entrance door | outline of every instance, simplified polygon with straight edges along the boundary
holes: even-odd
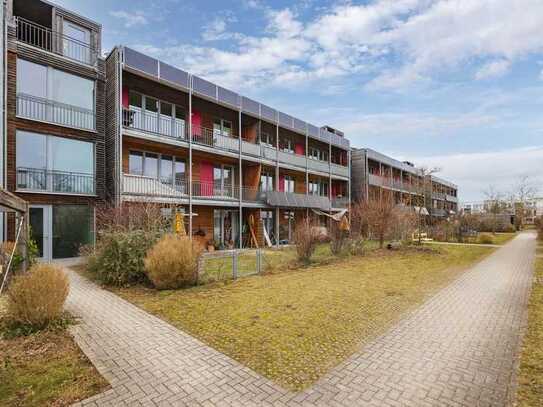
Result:
[[[49,205],[31,205],[29,208],[29,222],[32,236],[35,241],[38,248],[38,257],[43,261],[50,261],[52,253],[52,225],[51,221],[52,213],[52,207]]]
[[[63,55],[76,60],[87,64],[91,64],[90,37],[90,31],[78,25],[64,19],[63,28],[64,37],[63,42]]]

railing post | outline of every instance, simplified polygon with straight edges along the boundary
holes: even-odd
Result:
[[[257,274],[261,274],[262,270],[262,251],[259,247],[256,252],[256,263],[257,271],[256,269]]]
[[[237,250],[234,249],[233,252],[232,259],[232,263],[233,279],[236,280],[238,275],[238,255]]]

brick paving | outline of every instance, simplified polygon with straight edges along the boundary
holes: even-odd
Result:
[[[535,233],[523,233],[465,273],[418,308],[407,315],[386,333],[364,347],[330,372],[310,388],[300,393],[286,391],[263,377],[181,331],[72,273],[72,286],[67,306],[72,313],[81,317],[81,323],[72,328],[75,338],[88,357],[111,384],[111,389],[84,401],[82,405],[97,405],[278,406],[506,406],[512,403],[514,374],[531,283],[535,250]]]

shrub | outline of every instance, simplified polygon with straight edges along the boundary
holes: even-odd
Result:
[[[296,247],[297,255],[299,261],[305,264],[309,264],[312,256],[316,248],[318,242],[319,236],[317,229],[312,227],[308,218],[303,218],[296,226],[294,233],[294,239]]]
[[[148,282],[145,271],[144,260],[147,252],[157,240],[160,235],[156,232],[152,232],[140,230],[130,230],[128,231],[111,231],[102,234],[93,253],[88,256],[87,270],[97,279],[104,284],[118,286],[129,285]]]
[[[493,244],[494,242],[492,235],[484,233],[483,233],[479,235],[478,240],[480,244]]]
[[[340,223],[341,222],[331,221],[329,236],[330,240],[330,250],[332,254],[337,255],[342,253],[347,243],[348,231],[343,229]]]
[[[160,239],[149,251],[145,259],[145,269],[148,277],[155,287],[159,289],[174,289],[185,286],[196,284],[198,275],[198,264],[199,258],[202,252],[201,246],[185,236],[180,236],[172,234],[167,234]]]
[[[45,327],[51,322],[59,318],[62,312],[63,306],[69,291],[69,281],[67,277],[59,267],[48,264],[37,264],[32,267],[28,273],[15,277],[8,291],[7,313],[10,320],[16,323],[24,325],[29,325],[40,329]]]

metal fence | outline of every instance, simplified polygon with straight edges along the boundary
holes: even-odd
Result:
[[[93,174],[71,172],[20,167],[17,167],[17,190],[40,191],[44,191],[56,193],[65,193],[91,195],[95,195],[95,178]]]
[[[58,124],[65,126],[88,130],[95,130],[95,114],[93,110],[78,107],[57,102],[47,99],[20,93],[17,96],[17,116],[34,120],[38,120]]]
[[[264,273],[267,269],[267,263],[264,258],[264,253],[262,249],[245,249],[241,250],[228,250],[206,253],[200,259],[198,271],[198,284],[205,284],[219,281],[234,280],[240,278]]]

